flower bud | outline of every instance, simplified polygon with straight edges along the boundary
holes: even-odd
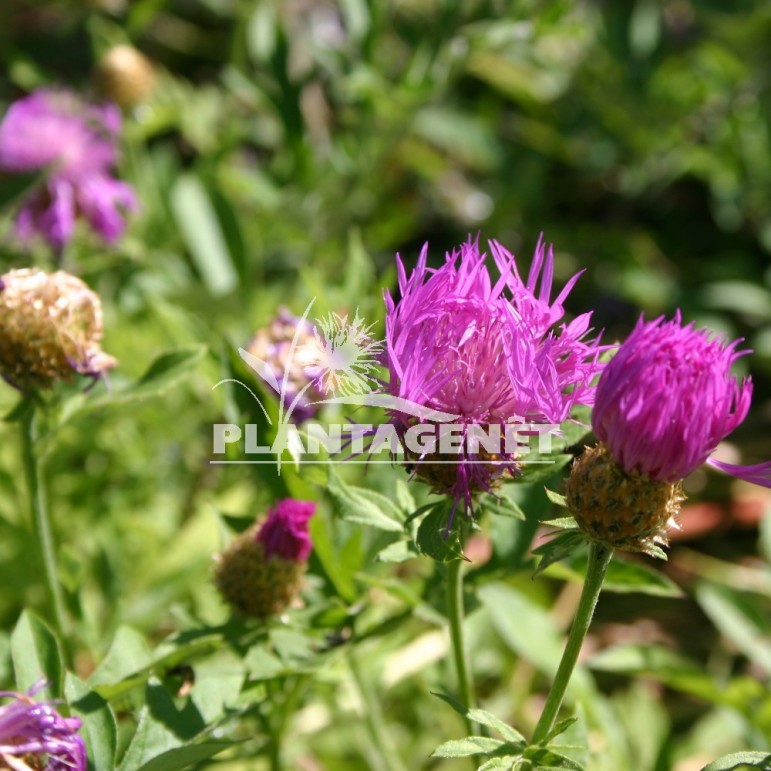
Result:
[[[308,533],[308,521],[315,511],[315,503],[286,499],[275,505],[261,525],[256,525],[234,539],[226,551],[217,558],[214,581],[221,594],[231,607],[242,614],[262,619],[283,613],[299,594],[312,545]]]
[[[99,61],[94,74],[95,86],[101,95],[124,108],[131,108],[146,100],[153,91],[155,76],[152,64],[142,53],[132,46],[124,44],[111,48]]]
[[[579,526],[591,539],[611,547],[657,555],[657,545],[668,545],[667,529],[676,527],[680,505],[685,499],[681,484],[654,480],[639,471],[627,472],[618,464],[605,446],[601,444],[587,449],[575,462],[566,484],[567,503]]]
[[[0,375],[20,390],[51,387],[55,381],[71,382],[75,373],[97,379],[108,369],[116,365],[116,360],[101,350],[102,326],[102,312],[100,298],[79,278],[62,271],[51,274],[32,269],[19,269],[0,277]]]

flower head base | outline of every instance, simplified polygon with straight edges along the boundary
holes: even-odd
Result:
[[[315,383],[316,373],[308,366],[313,364],[312,357],[306,353],[310,350],[319,348],[313,325],[309,321],[295,316],[286,308],[280,308],[277,317],[266,327],[259,329],[246,347],[246,352],[266,365],[271,375],[277,391],[283,394],[283,405],[286,410],[292,408],[291,419],[295,422],[302,422],[315,416],[319,408],[312,403],[323,398],[323,393]],[[293,343],[296,335],[297,341],[293,350]],[[297,355],[304,351],[306,355]]]
[[[49,701],[35,701],[32,697],[42,687],[42,683],[25,694],[4,691],[0,693],[0,697],[13,699],[0,707],[0,768],[12,771],[85,771],[87,766],[86,754],[83,741],[77,733],[81,726],[80,718],[63,718]]]
[[[680,505],[685,499],[680,483],[656,481],[639,472],[628,473],[618,465],[604,445],[588,448],[575,462],[566,485],[568,507],[574,515],[578,526],[592,539],[613,548],[643,552],[660,557],[658,546],[668,545],[667,530],[678,527],[677,521]]]
[[[96,106],[84,104],[74,93],[44,90],[14,102],[0,125],[0,172],[13,173],[45,172],[45,178],[23,202],[16,221],[17,233],[24,242],[39,234],[56,249],[61,250],[73,236],[77,216],[82,216],[105,241],[114,242],[124,231],[123,211],[136,208],[136,201],[132,188],[127,184],[112,177],[111,170],[117,159],[116,145],[121,125],[120,111],[114,106]]]
[[[690,324],[682,326],[679,312],[671,322],[660,318],[649,323],[641,320],[605,369],[598,385],[592,420],[593,429],[600,440],[605,443],[616,462],[628,473],[639,472],[659,482],[678,482],[704,463],[720,441],[742,422],[749,408],[752,390],[750,379],[740,381],[730,373],[733,362],[744,353],[735,351],[738,341],[729,343],[716,337],[706,330],[697,330]]]
[[[531,422],[560,423],[568,418],[573,405],[593,403],[593,379],[601,367],[597,340],[586,340],[591,314],[583,314],[570,323],[557,325],[564,315],[563,304],[578,276],[574,276],[552,302],[553,253],[540,240],[526,282],[520,277],[514,256],[493,240],[489,246],[501,277],[493,284],[478,243],[470,241],[446,256],[444,265],[437,269],[427,267],[427,245],[422,251],[413,274],[408,277],[400,258],[397,265],[401,298],[398,304],[386,293],[387,364],[390,371],[390,394],[418,405],[453,415],[463,425],[503,426],[513,417]],[[451,494],[470,510],[474,493],[488,490],[503,474],[516,472],[516,457],[505,452],[492,457],[466,453],[445,460],[447,468],[440,470],[428,464],[417,472],[439,492]],[[417,418],[395,411],[391,419],[402,432],[415,423]]]
[[[31,269],[13,270],[0,278],[0,375],[14,386],[24,390],[49,387],[56,381],[70,382],[75,374],[98,378],[117,363],[114,358],[101,351],[100,344],[102,333],[102,312],[99,297],[78,278],[62,271],[51,274]]]
[[[237,611],[245,615],[263,619],[283,613],[299,594],[312,545],[308,533],[308,522],[316,508],[314,503],[287,499],[275,505],[261,525],[256,525],[234,539],[227,550],[218,557],[214,579],[217,587],[225,600]]]

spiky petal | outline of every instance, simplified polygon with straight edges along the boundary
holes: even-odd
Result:
[[[0,692],[0,697],[12,699],[0,707],[0,768],[38,768],[44,771],[85,771],[87,766],[85,746],[78,732],[81,726],[81,719],[74,717],[66,718],[58,713],[51,701],[36,701],[33,697],[45,685],[42,681],[25,694],[6,691]]]
[[[631,334],[605,369],[598,386],[592,422],[595,433],[606,444],[616,461],[627,472],[640,472],[657,481],[674,482],[681,480],[705,462],[721,440],[742,422],[750,406],[752,387],[750,378],[740,379],[730,374],[733,361],[748,352],[736,350],[740,340],[729,342],[704,329],[696,329],[693,324],[682,325],[679,311],[671,322],[661,318],[646,323],[641,317]]]
[[[390,394],[419,405],[455,415],[465,425],[504,425],[511,417],[533,422],[558,423],[567,419],[574,404],[592,404],[593,379],[600,369],[598,340],[587,340],[591,314],[583,314],[568,324],[558,325],[564,315],[563,303],[579,275],[574,276],[552,302],[553,252],[540,239],[526,283],[520,276],[514,256],[494,240],[488,244],[501,276],[493,283],[478,242],[470,240],[449,254],[439,269],[428,268],[428,245],[424,246],[414,270],[409,277],[400,256],[397,260],[400,301],[396,301],[386,292],[386,336]],[[473,493],[489,489],[492,482],[514,467],[514,456],[503,453],[488,464],[480,455],[463,455],[445,468],[427,469],[423,476],[437,492],[449,493],[471,509]],[[391,419],[402,432],[414,424],[415,418],[396,411]]]

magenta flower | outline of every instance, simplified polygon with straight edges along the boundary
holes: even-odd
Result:
[[[264,546],[265,560],[277,556],[283,559],[298,562],[306,561],[312,549],[312,545],[308,531],[308,522],[315,512],[316,504],[312,502],[289,499],[280,500],[269,512],[259,530],[256,540]]]
[[[600,370],[598,340],[586,340],[591,314],[586,312],[568,324],[558,324],[564,315],[563,304],[580,274],[573,276],[552,302],[553,253],[540,238],[526,283],[520,277],[514,256],[493,240],[489,246],[501,277],[493,284],[478,243],[470,241],[448,255],[440,269],[427,268],[427,245],[423,248],[416,267],[409,279],[400,257],[397,264],[401,299],[397,303],[386,293],[387,364],[390,374],[390,395],[454,416],[465,426],[503,424],[516,417],[528,422],[559,423],[567,419],[574,404],[592,404],[594,392],[593,380]],[[514,454],[502,453],[495,458],[461,452],[456,462],[432,468],[433,458],[424,455],[417,459],[416,471],[438,492],[449,493],[471,510],[473,493],[487,490],[503,473],[516,471]],[[417,422],[415,417],[394,411],[393,421],[402,433]]]
[[[14,103],[7,112],[0,126],[0,172],[13,173],[43,172],[44,177],[23,202],[16,220],[17,233],[24,242],[39,234],[59,251],[72,239],[77,217],[83,217],[106,242],[115,242],[125,228],[124,212],[136,208],[136,199],[131,185],[113,178],[112,170],[117,160],[117,142],[121,127],[121,117],[118,108],[112,105],[97,106],[85,104],[74,93],[66,91],[40,90]]]
[[[14,699],[0,708],[0,767],[11,769],[35,768],[44,771],[85,771],[87,767],[86,752],[82,738],[77,733],[81,726],[81,720],[75,717],[67,718],[61,716],[48,701],[36,701],[31,697],[45,685],[41,682],[25,694],[4,691],[0,692],[0,697]]]
[[[682,326],[679,310],[671,322],[661,317],[648,323],[641,319],[606,368],[599,382],[592,419],[592,426],[599,439],[607,446],[615,460],[627,473],[640,472],[657,481],[670,483],[681,480],[709,459],[717,444],[743,421],[750,406],[752,387],[749,377],[741,380],[730,373],[732,362],[749,351],[736,351],[739,340],[729,342],[704,329],[698,330],[691,324]],[[743,467],[709,461],[712,465],[761,485],[770,486],[769,464]]]

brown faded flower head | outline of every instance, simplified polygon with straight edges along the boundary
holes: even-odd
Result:
[[[108,369],[116,365],[116,360],[101,350],[102,326],[102,309],[99,297],[79,278],[62,271],[50,274],[34,269],[19,269],[0,276],[0,375],[15,387],[25,391],[51,387],[55,381],[71,382],[76,373],[97,379]]]

